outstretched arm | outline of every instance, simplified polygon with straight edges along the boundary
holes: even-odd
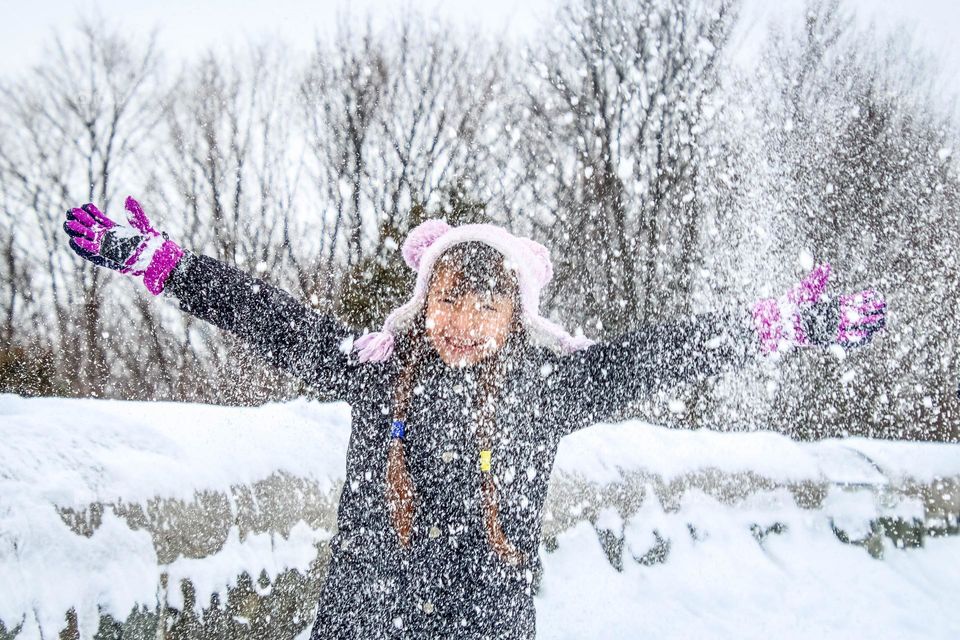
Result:
[[[659,325],[643,325],[614,339],[595,344],[583,350],[548,361],[540,370],[544,378],[542,401],[548,421],[562,436],[595,423],[613,419],[627,403],[683,382],[698,380],[717,374],[730,367],[740,366],[757,353],[756,338],[747,313],[742,315],[704,314],[685,321]]]
[[[296,376],[321,391],[333,394],[338,399],[349,400],[356,384],[357,366],[349,364],[347,355],[341,347],[351,334],[335,317],[316,313],[286,292],[225,263],[187,251],[166,282],[165,291],[178,299],[181,309],[236,335],[260,354],[267,362]]]
[[[867,290],[830,299],[825,293],[831,265],[823,264],[813,269],[808,276],[780,297],[757,301],[747,313],[728,315],[705,314],[688,321],[666,325],[641,327],[618,338],[548,362],[544,368],[544,408],[549,422],[562,435],[594,423],[612,419],[629,402],[682,382],[702,379],[743,364],[751,357],[764,357],[806,347],[836,347],[849,349],[866,344],[885,323],[886,301],[877,291]]]
[[[141,279],[148,290],[155,295],[165,291],[178,298],[182,309],[236,335],[258,351],[266,361],[299,377],[319,390],[348,401],[358,385],[359,368],[349,363],[341,344],[350,337],[348,331],[333,316],[317,314],[282,290],[252,277],[238,269],[208,257],[185,251],[154,228],[135,199],[127,198],[128,225],[117,224],[91,204],[67,212],[66,230],[73,250],[91,262]]]

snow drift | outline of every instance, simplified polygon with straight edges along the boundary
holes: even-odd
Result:
[[[543,638],[714,637],[747,638],[852,637],[958,637],[960,622],[953,609],[960,586],[960,445],[846,439],[801,444],[771,433],[682,432],[628,421],[593,427],[568,437],[560,447],[544,517],[543,574],[539,579],[537,634]],[[183,404],[23,398],[3,394],[0,407],[0,638],[47,638],[64,630],[83,639],[108,631],[125,638],[306,637],[326,563],[326,542],[335,530],[336,501],[344,476],[350,417],[347,405],[298,401],[247,409]]]

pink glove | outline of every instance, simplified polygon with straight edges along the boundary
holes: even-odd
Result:
[[[154,228],[135,199],[128,197],[125,202],[128,226],[118,224],[106,216],[94,204],[87,204],[67,211],[64,229],[70,237],[70,247],[79,255],[95,264],[137,277],[141,277],[148,291],[155,295],[161,293],[166,280],[184,254],[183,249]]]
[[[798,347],[839,345],[847,350],[868,343],[876,332],[885,326],[886,303],[882,294],[870,289],[829,299],[824,292],[832,269],[828,262],[816,267],[800,282],[779,298],[760,299],[753,305],[752,314],[762,352],[766,354],[785,351]]]

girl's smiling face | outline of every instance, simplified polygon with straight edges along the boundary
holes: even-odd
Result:
[[[464,289],[458,282],[457,274],[449,267],[439,265],[432,278],[426,301],[426,335],[444,363],[450,366],[470,366],[498,352],[504,345],[514,326],[515,304],[513,298],[508,295],[498,296],[490,292],[480,293]]]

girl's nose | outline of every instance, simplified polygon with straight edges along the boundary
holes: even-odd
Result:
[[[454,315],[451,321],[457,331],[463,334],[469,334],[473,335],[477,333],[478,329],[476,320],[477,316],[476,310],[473,305],[465,302],[461,302],[454,308]]]

